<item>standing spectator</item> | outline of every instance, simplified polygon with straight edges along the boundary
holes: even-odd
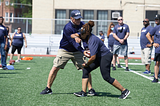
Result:
[[[146,36],[149,41],[155,48],[155,54],[154,61],[156,61],[156,62],[154,69],[154,74],[155,72],[154,77],[154,78],[152,82],[158,82],[158,77],[160,62],[160,45],[159,47],[160,43],[160,15],[156,15],[155,19],[155,23],[157,24],[152,30],[148,32]],[[154,42],[153,39],[151,37],[152,36],[154,36]]]
[[[80,38],[76,37],[73,39],[71,38],[71,34],[77,33],[78,31],[84,24],[81,20],[82,17],[80,11],[76,10],[73,10],[71,13],[71,21],[65,25],[65,26],[63,30],[63,37],[60,42],[60,45],[57,56],[56,57],[54,60],[54,64],[51,70],[50,71],[48,78],[47,87],[39,94],[52,94],[51,85],[52,87],[53,82],[55,79],[57,74],[60,69],[64,69],[65,66],[70,59],[71,59],[74,64],[78,70],[83,68],[82,65],[84,62],[83,58],[83,54],[82,54],[84,51],[79,43],[77,43],[74,41]],[[88,85],[89,95],[96,95],[96,93],[92,87],[91,82],[91,75],[89,75],[89,81]]]
[[[113,32],[113,36],[115,39],[114,43],[114,47],[113,52],[115,60],[113,60],[113,69],[111,70],[116,70],[115,66],[116,62],[117,55],[120,53],[120,54],[124,56],[124,58],[126,66],[126,71],[129,71],[128,64],[128,46],[127,39],[129,35],[130,32],[129,29],[128,25],[127,25],[123,23],[123,19],[122,17],[118,17],[118,23],[114,28]]]
[[[6,27],[8,35],[7,33],[7,36],[8,40],[7,49],[5,50],[6,62],[7,60],[8,53],[10,46],[9,40],[11,40],[11,38],[9,32],[9,27]],[[6,42],[6,38],[4,36],[5,40]],[[0,58],[1,60],[1,55]]]
[[[113,37],[113,30],[114,30],[114,27],[115,25],[111,22],[108,29],[108,27],[107,38],[108,38],[108,47],[111,53],[113,53],[113,45],[114,45],[115,38]],[[121,66],[119,61],[119,58],[117,54],[117,63],[118,63],[118,68],[121,68]],[[116,61],[113,55],[112,66],[113,67],[113,60]],[[112,69],[115,70],[115,69]],[[114,68],[115,68],[115,67]]]
[[[5,51],[7,48],[8,39],[7,36],[7,30],[5,26],[3,24],[4,18],[2,17],[0,17],[0,46],[1,58],[1,62],[3,70],[8,70],[6,66],[6,60]],[[6,39],[5,40],[5,38],[6,38]]]
[[[103,43],[105,39],[105,37],[103,31],[99,31],[100,38]]]
[[[6,58],[6,62],[7,60],[8,53],[10,46],[9,40],[11,40],[11,38],[9,32],[9,27],[6,27],[7,31],[7,36],[8,40],[7,49],[5,50],[6,52],[5,51]]]
[[[12,45],[11,55],[10,56],[10,60],[14,59],[13,58],[14,53],[17,49],[18,55],[17,54],[18,59],[16,61],[16,62],[20,62],[21,56],[21,50],[23,46],[23,42],[25,41],[25,46],[27,49],[27,42],[25,34],[21,32],[21,28],[19,27],[18,26],[17,32],[16,32],[13,34],[11,39],[10,46]]]
[[[82,90],[83,91],[74,93],[74,95],[78,96],[79,97],[83,97],[87,96],[86,92],[89,75],[90,72],[99,67],[100,67],[101,74],[104,80],[108,82],[108,83],[112,85],[116,88],[121,91],[121,97],[120,95],[119,99],[125,99],[130,93],[130,91],[129,90],[124,88],[118,81],[110,76],[110,67],[113,55],[108,49],[105,45],[105,44],[101,42],[101,40],[97,38],[94,34],[91,33],[92,29],[93,25],[94,27],[94,23],[93,21],[89,21],[89,22],[85,24],[81,30],[80,38],[84,40],[87,42],[89,50],[90,50],[90,57],[87,63],[84,63],[82,64],[84,68],[83,68],[82,85]],[[72,36],[72,38],[75,38],[76,35]],[[84,55],[88,52],[87,51],[83,53],[85,54]]]
[[[149,25],[149,19],[145,18],[147,19],[144,19],[143,24],[144,26],[141,30],[140,42],[141,50],[141,60],[143,64],[145,64],[146,71],[142,73],[147,74],[151,74],[150,68],[151,60],[151,55],[153,47],[152,44],[151,45],[146,36],[146,35],[149,31],[153,29],[153,27]],[[153,41],[153,36],[152,39]]]

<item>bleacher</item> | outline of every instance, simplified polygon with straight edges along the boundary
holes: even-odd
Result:
[[[61,39],[61,35],[51,35],[53,36],[49,35],[26,35],[27,39],[27,41],[28,47],[26,48],[23,47],[22,52],[22,54],[34,54],[43,55],[47,54],[47,47],[48,49],[48,53],[51,55],[56,55],[59,47],[59,43]],[[131,57],[141,57],[141,56],[140,39],[139,39],[135,37],[129,37],[128,40],[128,56]],[[109,39],[105,38],[105,42],[104,42],[107,47],[108,45],[108,40]],[[154,49],[153,47],[152,54],[152,59],[154,56]],[[135,54],[130,54],[130,52],[135,52]]]

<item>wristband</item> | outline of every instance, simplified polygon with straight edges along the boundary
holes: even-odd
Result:
[[[154,43],[155,42],[150,43],[153,45]]]

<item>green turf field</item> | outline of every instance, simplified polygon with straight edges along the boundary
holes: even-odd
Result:
[[[111,71],[111,76],[117,79],[123,86],[131,91],[131,92],[127,99],[123,100],[118,99],[121,93],[115,88],[103,80],[100,73],[99,68],[92,72],[92,76],[93,88],[95,89],[99,96],[89,97],[77,97],[73,95],[74,92],[81,91],[81,83],[82,71],[78,71],[70,61],[66,66],[65,69],[59,71],[56,79],[52,87],[53,95],[40,95],[40,93],[46,86],[49,72],[53,64],[53,59],[55,58],[49,57],[34,57],[34,59],[30,61],[24,61],[24,60],[19,63],[15,63],[14,67],[17,70],[0,70],[0,106],[160,106],[160,83],[151,83],[151,80],[145,78],[132,72],[126,72],[123,68],[119,68],[115,71]],[[129,69],[135,70],[135,72],[142,73],[146,68],[142,65],[129,65]],[[141,63],[141,60],[129,60],[129,63]],[[152,62],[151,70],[153,75],[153,68],[154,62]],[[120,63],[125,63],[122,59]],[[149,74],[145,76],[150,76]]]

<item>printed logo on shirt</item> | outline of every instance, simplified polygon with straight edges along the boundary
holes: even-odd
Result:
[[[122,28],[125,29],[125,27]]]
[[[4,30],[4,27],[0,27],[0,29]]]
[[[116,28],[119,30],[120,30],[123,28],[121,27]]]
[[[14,36],[21,36],[21,34],[17,34]]]
[[[160,34],[160,31],[159,32]]]
[[[140,32],[146,32],[146,29],[145,29]]]

